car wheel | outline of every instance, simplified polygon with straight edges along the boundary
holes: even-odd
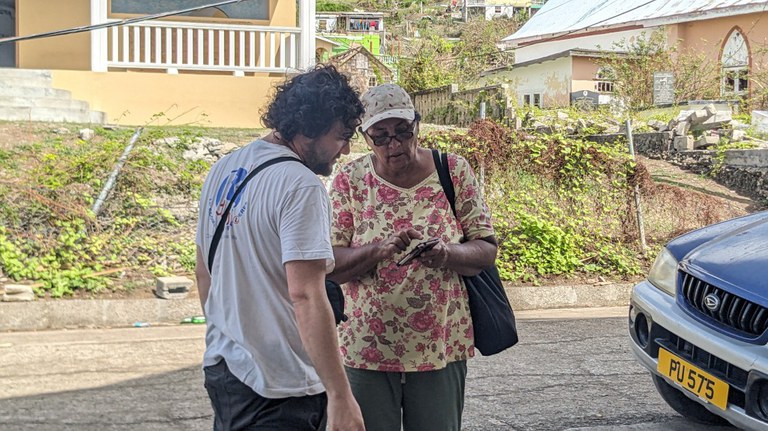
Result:
[[[728,421],[714,414],[708,410],[702,405],[686,396],[680,389],[670,384],[660,376],[652,374],[654,384],[658,392],[667,404],[678,413],[691,421],[703,424],[711,425],[732,426]]]

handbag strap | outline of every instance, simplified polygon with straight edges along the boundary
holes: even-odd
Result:
[[[216,251],[222,235],[230,211],[234,202],[249,181],[257,174],[264,169],[275,164],[288,161],[294,161],[302,163],[298,158],[285,156],[272,159],[265,162],[253,169],[237,188],[231,198],[225,210],[222,214],[221,218],[214,233],[209,250],[208,265],[209,273],[212,273],[212,268]]]
[[[438,149],[433,149],[432,154],[442,188],[451,207],[455,217],[458,219],[455,206],[455,189],[450,175],[447,156],[447,153],[441,153]]]

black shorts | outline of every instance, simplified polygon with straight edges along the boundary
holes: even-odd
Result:
[[[315,431],[325,429],[327,398],[325,393],[309,396],[272,399],[261,396],[231,373],[225,361],[221,361],[215,365],[204,367],[205,387],[209,395],[214,412],[214,431],[267,430]]]

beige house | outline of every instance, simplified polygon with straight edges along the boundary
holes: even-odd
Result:
[[[527,13],[529,16],[534,14],[545,4],[547,0],[468,0],[467,4],[469,15],[484,15],[486,20],[492,20],[493,18],[505,16],[510,18],[521,13]]]
[[[722,71],[722,97],[732,97],[750,92],[749,74],[765,67],[756,59],[764,52],[768,38],[768,26],[759,24],[768,22],[768,0],[715,0],[661,1],[633,0],[590,2],[577,2],[570,0],[549,0],[522,28],[502,41],[502,46],[515,51],[515,64],[510,67],[485,72],[481,83],[507,83],[512,86],[519,104],[533,104],[544,108],[566,106],[582,94],[595,94],[604,102],[609,100],[612,89],[609,72],[598,67],[599,58],[623,41],[631,41],[660,30],[666,35],[667,45],[676,45],[682,51],[703,53],[707,59],[719,65]]]
[[[208,0],[0,0],[0,26],[9,19],[13,20],[15,36],[24,36],[83,26],[115,23],[119,25],[69,35],[41,38],[0,45],[0,65],[22,69],[41,69],[50,71],[53,88],[70,91],[73,98],[88,102],[91,109],[105,112],[107,122],[134,125],[146,124],[159,114],[165,119],[174,118],[176,124],[192,123],[221,127],[258,127],[261,108],[267,100],[274,84],[283,81],[286,75],[311,66],[315,61],[315,1],[275,0],[252,0],[205,8],[163,18],[126,23],[121,20],[209,5],[218,2]]]
[[[385,64],[380,61],[364,47],[358,46],[330,58],[327,63],[335,66],[350,77],[353,86],[362,94],[371,87],[386,83],[391,83],[393,79],[393,72]]]

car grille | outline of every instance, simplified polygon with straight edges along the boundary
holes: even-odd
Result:
[[[757,337],[763,334],[768,328],[768,309],[759,305],[709,284],[689,274],[683,272],[682,289],[682,294],[688,305],[703,314],[733,329],[741,332],[750,337]],[[705,296],[715,294],[720,299],[720,306],[713,311],[705,306]]]

